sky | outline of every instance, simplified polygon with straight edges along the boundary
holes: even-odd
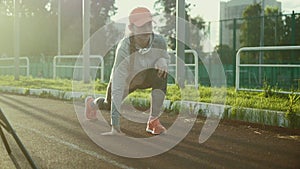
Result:
[[[219,8],[220,0],[186,0],[186,2],[189,2],[193,4],[191,14],[193,16],[200,16],[206,21],[215,21],[219,20]],[[153,5],[156,0],[116,0],[116,5],[118,8],[117,14],[111,19],[116,20],[129,16],[128,15],[128,13],[134,8],[138,6],[143,6],[148,8],[151,12],[155,12],[154,8],[153,10]],[[300,13],[300,0],[277,0],[282,3],[282,12],[285,13],[290,13],[294,10],[296,13]],[[221,0],[224,1],[229,1],[227,0]]]

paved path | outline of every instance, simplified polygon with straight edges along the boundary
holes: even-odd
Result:
[[[77,118],[72,102],[58,100],[39,98],[28,96],[21,96],[4,94],[0,94],[0,107],[3,111],[32,157],[39,168],[86,169],[101,168],[105,169],[122,168],[160,169],[209,168],[218,168],[239,169],[243,168],[268,169],[287,169],[289,168],[300,169],[300,134],[299,130],[288,130],[279,128],[265,127],[257,125],[227,121],[221,122],[215,132],[209,140],[202,144],[198,144],[198,138],[204,119],[199,118],[190,132],[182,142],[169,151],[160,155],[150,158],[136,159],[126,158],[114,155],[104,150],[93,142],[82,129]],[[6,169],[15,168],[5,150],[4,145],[0,141],[0,169]],[[131,128],[125,122],[124,131],[133,135],[141,136],[145,136],[144,125],[137,125]],[[16,145],[9,136],[13,146],[13,152],[16,152],[16,156],[20,161],[22,167],[27,168],[23,158],[18,153]],[[166,126],[170,126],[172,117],[165,117],[162,121]]]

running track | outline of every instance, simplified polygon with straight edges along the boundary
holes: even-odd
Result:
[[[92,169],[96,168],[111,169],[118,168],[131,169],[162,169],[207,168],[222,168],[235,169],[248,168],[263,169],[300,168],[300,145],[299,130],[294,130],[276,129],[249,124],[226,121],[220,123],[217,129],[210,139],[202,144],[198,144],[198,138],[203,121],[199,119],[187,137],[170,151],[154,157],[141,159],[134,159],[117,156],[106,151],[97,145],[85,134],[78,121],[72,102],[59,100],[40,98],[29,96],[23,96],[4,94],[0,94],[0,107],[3,111],[35,162],[39,168],[56,169],[60,168],[65,169]],[[6,152],[3,144],[0,140],[0,169],[6,169],[15,168]],[[144,129],[136,130],[127,130],[137,135],[143,135]],[[24,158],[20,158],[20,163],[22,167],[27,168]],[[14,143],[12,143],[14,152],[18,152]]]

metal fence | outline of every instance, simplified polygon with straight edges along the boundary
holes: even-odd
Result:
[[[186,73],[186,83],[189,85],[193,85],[196,87],[200,86],[199,85],[199,64],[198,57],[199,59],[198,53],[194,50],[185,50],[186,57],[190,56],[191,58],[185,60],[189,60],[189,62],[187,64],[185,61],[185,71],[191,71],[194,76],[193,77],[189,77],[190,73]],[[169,73],[171,76],[168,81],[170,83],[175,83],[176,76],[176,70],[177,66],[176,59],[176,51],[170,51],[168,52],[171,57],[171,62],[168,69]]]
[[[15,67],[15,58],[9,57],[5,58],[0,58],[0,74],[4,74],[13,75]],[[23,74],[25,76],[29,76],[30,72],[30,67],[29,58],[27,57],[20,57],[19,59],[20,63],[19,68],[21,68],[21,74]]]
[[[236,73],[236,54],[239,49],[243,47],[290,46],[300,46],[300,13],[293,13],[291,14],[264,15],[264,27],[261,27],[261,23],[262,17],[240,18],[222,20],[210,23],[209,35],[214,35],[219,34],[217,46],[216,44],[216,49],[224,66],[227,77],[227,86],[235,86]],[[240,79],[245,87],[252,88],[262,88],[265,81],[274,87],[289,89],[297,88],[298,84],[297,80],[294,79],[300,78],[300,71],[296,68],[268,67],[263,68],[251,67],[243,67],[240,71]],[[252,52],[243,53],[241,59],[241,63],[260,64],[300,64],[300,50],[290,50],[288,51],[274,51]],[[261,29],[264,29],[264,33],[261,37]],[[258,74],[264,74],[259,77]]]
[[[61,69],[68,78],[72,78],[73,76],[74,69],[83,69],[83,63],[82,65],[83,60],[83,56],[81,55],[77,56],[73,55],[64,55],[62,56],[55,56],[53,59],[53,78],[55,79],[57,76],[58,75],[61,77],[61,72],[58,74],[57,73],[57,69]],[[90,63],[94,63],[92,61],[94,59],[100,60],[101,61],[96,61],[95,63],[99,63],[99,65],[90,65],[90,69],[98,69],[96,70],[100,71],[100,75],[98,76],[101,81],[104,82],[104,64],[103,57],[99,55],[91,55],[89,56],[90,60]],[[68,71],[68,72],[66,75],[65,72]]]
[[[262,68],[272,68],[270,69],[278,68],[282,68],[295,69],[300,72],[300,64],[271,64],[258,63],[258,64],[240,63],[241,57],[241,53],[243,52],[260,51],[258,52],[265,51],[272,51],[293,50],[300,50],[300,46],[269,46],[267,47],[244,47],[239,49],[236,55],[236,77],[235,86],[236,90],[242,90],[259,91],[263,91],[261,90],[256,88],[250,87],[249,86],[250,83],[254,83],[253,82],[250,72],[248,75],[248,85],[243,84],[242,88],[240,82],[240,79],[241,73],[240,69],[244,67],[248,68],[251,67],[258,68],[258,73],[254,73],[252,72],[254,76],[252,77],[256,78],[256,82],[254,81],[258,86],[261,82],[257,81],[262,78],[260,77],[264,75],[261,74],[263,73]],[[288,81],[285,81],[286,84],[289,84],[287,88],[291,89],[296,87],[296,89],[300,89],[299,82],[300,84],[300,76],[296,76],[289,79],[293,82],[288,83]],[[290,93],[290,91],[282,91],[280,92],[286,93]],[[294,87],[293,85],[295,80],[296,84]],[[286,79],[281,79],[284,80]]]

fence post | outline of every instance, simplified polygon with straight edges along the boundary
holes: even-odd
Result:
[[[294,11],[292,11],[291,20],[291,45],[296,45],[296,38],[295,40],[296,32],[295,34],[296,30],[296,24],[295,15]],[[295,59],[295,55],[294,51],[291,51],[291,59],[294,64]],[[291,69],[291,82],[289,83],[293,83],[294,75],[294,69]]]
[[[177,54],[176,61],[177,66],[176,69],[176,80],[178,84],[181,88],[184,88],[184,81],[185,71],[184,67],[185,55],[184,49],[185,51],[185,43],[184,45],[185,39],[185,30],[186,32],[185,25],[185,0],[177,0],[176,3],[177,7],[176,11],[176,56]]]
[[[236,72],[236,24],[237,26],[236,22],[236,18],[234,18],[233,23],[233,59],[232,64],[233,62],[233,72]],[[237,74],[233,73],[233,82],[236,78],[236,75]]]
[[[14,35],[14,47],[15,67],[15,80],[19,80],[19,76],[20,70],[19,66],[20,48],[20,21],[19,10],[20,6],[19,1],[15,0],[14,1],[14,21],[13,25],[14,25],[13,29]]]
[[[54,56],[53,61],[53,79],[57,78],[56,77],[56,60],[57,56]]]

